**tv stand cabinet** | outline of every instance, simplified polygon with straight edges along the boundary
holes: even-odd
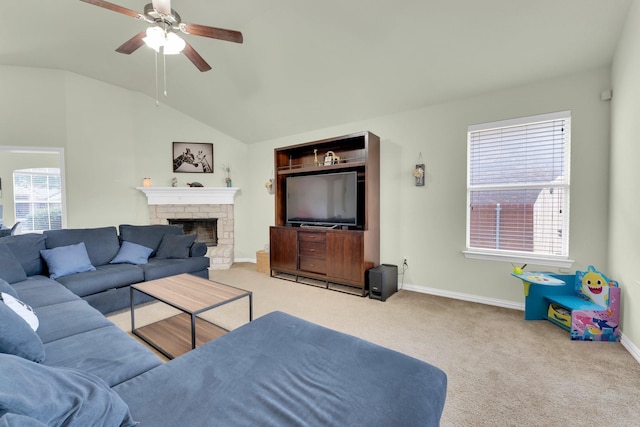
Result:
[[[368,131],[354,134],[275,149],[274,154],[276,175],[275,180],[275,225],[270,228],[270,264],[271,276],[366,296],[366,271],[380,264],[379,200],[380,178],[380,138]],[[342,171],[356,171],[358,175],[357,191],[359,195],[357,208],[358,226],[345,229],[341,228],[299,227],[286,223],[286,177],[296,175],[313,175],[333,173]],[[330,151],[341,160],[324,163],[325,155]]]

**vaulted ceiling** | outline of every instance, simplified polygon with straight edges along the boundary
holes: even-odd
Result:
[[[238,0],[172,0],[172,6],[186,22],[238,30],[245,36],[243,45],[188,35],[184,37],[214,69],[201,74],[183,55],[166,57],[167,98],[161,96],[160,101],[244,142],[249,143],[398,112],[599,67],[610,65],[631,0]],[[128,56],[114,52],[118,46],[145,28],[145,22],[76,0],[2,0],[3,23],[0,27],[0,64],[66,70],[149,95],[153,99],[156,95],[154,52],[145,46]],[[150,0],[110,0],[117,4],[141,12]]]

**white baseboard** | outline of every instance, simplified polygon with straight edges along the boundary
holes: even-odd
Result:
[[[524,303],[516,303],[511,301],[480,297],[475,295],[455,292],[446,291],[439,289],[409,284],[405,284],[401,287],[406,290],[450,298],[478,303],[512,309],[524,311],[525,308]],[[623,334],[625,333],[621,333],[621,343],[626,350],[631,354],[638,363],[640,363],[640,349]]]
[[[417,285],[405,284],[401,287],[405,290],[413,291],[433,295],[478,303],[512,309],[524,311],[524,303],[518,303],[511,301],[482,297],[475,295],[455,292],[447,291],[441,289],[431,288]]]
[[[621,336],[621,343],[638,363],[640,363],[640,348],[639,348],[632,342],[622,333]]]

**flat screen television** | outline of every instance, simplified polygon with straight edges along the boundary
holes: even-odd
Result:
[[[358,226],[357,171],[312,175],[289,176],[286,180],[286,223],[296,225],[333,226]]]

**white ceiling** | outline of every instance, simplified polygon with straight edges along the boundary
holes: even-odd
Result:
[[[201,74],[183,55],[166,57],[168,96],[160,101],[244,142],[254,142],[422,107],[427,105],[608,65],[611,61],[631,0],[172,0],[172,6],[186,22],[238,30],[244,34],[244,45],[189,35],[184,36],[214,69]],[[145,46],[130,55],[117,54],[114,49],[146,27],[142,21],[76,0],[2,0],[3,23],[0,29],[0,64],[49,68],[67,70],[155,97],[154,52]],[[114,3],[141,12],[148,0],[109,0]]]

